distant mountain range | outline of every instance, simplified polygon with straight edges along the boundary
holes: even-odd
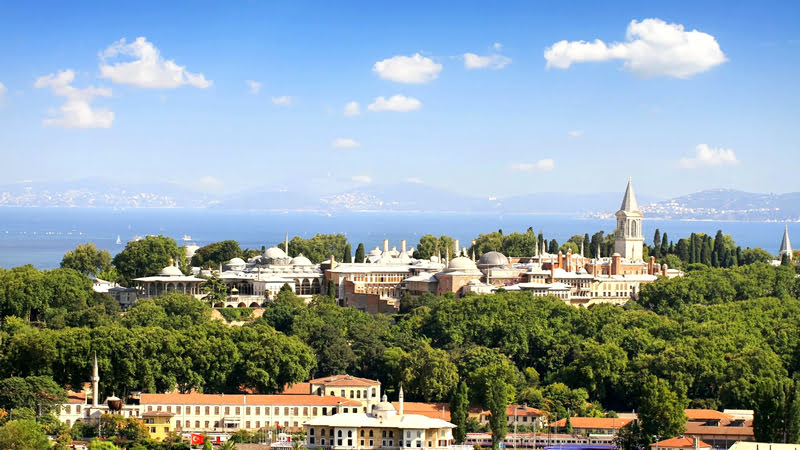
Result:
[[[283,211],[314,211],[327,212],[350,211],[417,212],[444,212],[570,214],[585,216],[609,217],[618,209],[621,193],[539,193],[500,198],[489,197],[479,198],[456,193],[439,187],[412,182],[381,185],[372,184],[335,194],[321,196],[310,193],[268,188],[254,189],[228,195],[217,195],[201,193],[180,185],[170,183],[150,184],[122,184],[96,179],[86,179],[59,183],[32,182],[0,185],[0,207],[182,208],[202,208]],[[708,190],[659,202],[640,196],[638,200],[647,218],[737,220],[766,221],[800,220],[800,193],[780,194],[760,194],[729,190]]]

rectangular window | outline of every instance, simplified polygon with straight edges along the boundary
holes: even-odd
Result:
[[[201,414],[201,410],[200,406],[196,406],[195,409],[195,415],[199,415]]]
[[[182,407],[180,406],[176,406],[176,412],[177,414],[181,414]]]
[[[208,422],[206,419],[205,427],[208,428]]]
[[[360,440],[360,445],[363,447],[365,445],[365,441],[364,440]]]
[[[352,446],[352,439],[348,439],[347,441],[347,445],[350,446]]]
[[[219,406],[215,406],[214,409],[214,414],[217,415],[219,414]]]
[[[251,409],[250,407],[246,407],[245,412],[246,415],[250,415],[251,413]]]
[[[235,413],[236,415],[240,415],[241,413],[241,408],[237,406],[235,409]]]
[[[245,428],[249,429],[250,427],[250,421],[246,421],[245,424]]]
[[[373,441],[374,440],[369,440],[369,445],[370,447],[374,446]]]
[[[255,410],[255,415],[257,415],[257,416],[261,414],[260,409],[260,407],[256,407]]]
[[[315,444],[315,438],[313,437],[309,437],[309,443],[311,444]]]
[[[230,408],[226,406],[224,409],[225,413],[225,415],[229,415],[230,413]]]

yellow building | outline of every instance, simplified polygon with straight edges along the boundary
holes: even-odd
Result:
[[[142,414],[142,420],[150,433],[150,437],[157,440],[161,440],[168,436],[169,433],[173,431],[173,427],[172,420],[175,414],[164,411],[147,411]]]

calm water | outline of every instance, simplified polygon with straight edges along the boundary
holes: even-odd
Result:
[[[400,247],[400,239],[406,239],[409,246],[416,246],[420,236],[429,233],[437,235],[446,234],[459,239],[464,246],[479,234],[502,229],[504,233],[524,231],[529,227],[542,231],[548,240],[554,238],[561,242],[576,234],[613,231],[614,220],[588,219],[557,215],[521,215],[398,213],[337,213],[330,215],[311,213],[285,213],[242,211],[192,210],[112,210],[92,209],[0,208],[0,266],[5,268],[28,264],[44,269],[57,267],[64,253],[81,243],[90,242],[115,254],[136,235],[161,234],[175,238],[181,246],[181,237],[186,233],[200,246],[225,239],[235,239],[244,248],[259,248],[282,242],[286,232],[308,238],[317,233],[345,233],[354,247],[362,241],[368,250],[389,238],[391,246]],[[667,233],[672,241],[698,231],[713,234],[720,228],[743,247],[761,247],[773,253],[778,252],[784,224],[780,223],[732,222],[702,222],[647,220],[644,225],[646,241],[650,241],[656,228]],[[794,223],[789,225],[791,234],[800,236],[800,224]],[[119,234],[123,245],[114,244]]]

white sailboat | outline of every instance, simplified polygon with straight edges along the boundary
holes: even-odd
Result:
[[[190,235],[186,234],[185,233],[182,239],[182,240],[186,242],[187,241],[191,241],[192,239]]]
[[[122,244],[120,235],[118,235],[116,239],[116,245],[120,245]]]

